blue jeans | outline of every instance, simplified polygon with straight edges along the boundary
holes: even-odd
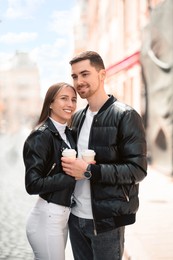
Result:
[[[125,228],[123,227],[117,228],[113,230],[94,235],[94,231],[93,220],[79,218],[71,214],[69,221],[69,227],[70,237],[74,259],[77,260],[102,260],[100,259],[109,260],[121,260],[123,255],[124,245],[124,234]]]

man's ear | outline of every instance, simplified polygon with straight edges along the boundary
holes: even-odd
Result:
[[[100,72],[100,78],[101,80],[105,80],[106,74],[106,70],[105,69],[101,69]]]

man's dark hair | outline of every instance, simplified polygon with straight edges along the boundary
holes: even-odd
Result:
[[[105,68],[103,61],[101,57],[97,52],[91,51],[87,51],[83,52],[74,57],[69,63],[71,64],[69,65],[73,65],[75,63],[80,62],[78,61],[89,60],[91,65],[91,66],[95,67],[98,71],[102,69],[106,69]]]

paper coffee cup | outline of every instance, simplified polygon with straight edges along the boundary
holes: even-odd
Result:
[[[86,162],[90,162],[94,161],[95,154],[96,154],[94,150],[88,149],[86,151],[85,149],[82,153],[82,159],[86,161]]]
[[[76,151],[73,149],[65,149],[64,151],[63,149],[62,156],[65,157],[72,158],[76,158]]]

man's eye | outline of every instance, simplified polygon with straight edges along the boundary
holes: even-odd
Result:
[[[83,77],[85,77],[89,74],[87,73],[82,74]]]

